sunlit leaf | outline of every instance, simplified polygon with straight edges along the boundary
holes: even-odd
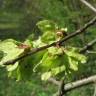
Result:
[[[16,62],[16,63],[12,65],[8,65],[7,68],[8,71],[12,71],[16,69],[18,66],[18,62]]]
[[[77,71],[78,69],[78,65],[79,61],[73,58],[69,57],[69,61],[70,67],[72,70]]]
[[[45,53],[41,61],[41,64],[40,64],[42,68],[42,70],[49,71],[47,70],[51,70],[51,69],[56,67],[62,64],[62,59],[61,61],[62,57],[61,56],[61,60],[59,56],[55,55],[53,55],[47,52],[48,53]]]
[[[0,63],[1,65],[4,61],[5,62],[9,60],[11,60],[19,56],[24,50],[23,49],[19,49],[17,45],[12,41],[8,40],[6,40],[2,41],[2,43],[0,45],[0,50],[4,52],[4,57],[3,57],[1,62]]]
[[[39,21],[37,24],[38,28],[43,32],[54,31],[59,27],[53,22],[48,20],[42,20],[44,21]]]
[[[54,76],[64,71],[65,71],[65,65],[61,65],[63,66],[59,66],[55,68],[52,68],[51,71],[52,75]]]
[[[56,34],[52,31],[50,32],[49,30],[48,32],[44,33],[41,38],[44,43],[51,43],[49,42],[53,43],[51,42],[56,40]]]
[[[48,48],[48,52],[53,55],[62,55],[63,53],[63,52],[62,48],[53,47],[49,47],[51,48]]]
[[[51,75],[51,72],[46,72],[42,74],[41,79],[46,81],[47,80],[51,77],[52,73]]]
[[[42,42],[41,38],[37,38],[39,39],[32,42],[34,48],[40,47],[45,45],[46,44]]]
[[[4,52],[0,50],[0,61],[1,61],[4,55]]]
[[[70,51],[71,50],[67,51],[69,50],[65,50],[65,53],[70,57],[74,57],[75,58],[82,63],[86,63],[87,57],[86,59],[86,55],[85,57],[84,55],[77,52],[72,51],[74,50]]]

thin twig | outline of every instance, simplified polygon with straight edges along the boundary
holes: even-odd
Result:
[[[90,42],[85,46],[81,49],[80,50],[80,51],[78,52],[83,53],[88,49],[89,49],[96,43],[96,39],[95,39]]]
[[[50,47],[53,46],[54,46],[59,43],[60,44],[61,44],[66,41],[77,35],[82,34],[80,33],[85,32],[86,29],[96,23],[96,18],[95,16],[92,20],[87,23],[81,28],[79,29],[75,32],[67,36],[63,39],[52,43],[41,47],[32,49],[31,51],[23,55],[11,60],[4,62],[3,61],[3,65],[8,65],[13,64],[18,61],[26,57],[34,54],[40,51],[45,50],[45,49]]]
[[[86,53],[91,54],[96,54],[96,51],[93,51],[87,50]]]

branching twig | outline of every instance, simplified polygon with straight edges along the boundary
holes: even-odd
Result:
[[[73,90],[77,88],[79,88],[83,86],[91,84],[96,82],[96,75],[92,75],[94,76],[91,76],[87,78],[80,80],[75,81],[70,83],[65,84],[64,88],[63,88],[65,93],[66,93]],[[59,86],[60,86],[60,82],[56,85]],[[58,92],[57,91],[56,96],[58,96]],[[63,95],[64,95],[64,94],[63,93]]]
[[[3,65],[8,65],[13,64],[18,61],[26,57],[36,53],[40,51],[45,50],[45,49],[50,47],[53,46],[55,46],[58,42],[60,44],[75,36],[82,33],[83,32],[89,27],[93,25],[93,23],[94,25],[96,21],[96,17],[95,16],[92,20],[87,23],[81,28],[75,32],[67,36],[63,39],[52,43],[41,47],[32,49],[31,51],[27,53],[12,60],[10,60],[6,62],[3,63]]]
[[[91,84],[95,82],[96,82],[96,75],[92,76],[91,76],[87,78],[81,80],[75,81],[77,82],[73,82],[66,84],[65,84],[64,88],[65,92],[68,92],[72,90],[80,87],[86,85]]]

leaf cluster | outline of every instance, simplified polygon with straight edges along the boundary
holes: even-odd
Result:
[[[36,73],[41,75],[41,79],[43,80],[47,80],[51,77],[60,75],[62,73],[66,76],[68,76],[73,73],[73,72],[78,71],[79,67],[82,66],[83,63],[86,63],[87,57],[79,53],[78,48],[71,46],[62,45],[62,46],[58,44],[42,51],[38,52],[35,54],[27,57],[20,60],[14,64],[10,65],[3,65],[3,63],[9,60],[11,60],[23,55],[29,52],[34,48],[37,48],[47,44],[49,44],[55,41],[57,41],[63,38],[64,38],[62,34],[65,32],[66,32],[66,28],[63,28],[63,32],[62,30],[55,22],[47,20],[44,20],[37,23],[38,28],[41,30],[42,34],[38,39],[33,41],[28,38],[23,42],[19,42],[15,40],[11,39],[8,39],[0,42],[0,65],[6,68],[9,74],[8,75],[8,76],[16,78],[18,80],[30,80],[30,76],[31,77],[33,72],[37,72]],[[58,33],[60,34],[57,34]]]

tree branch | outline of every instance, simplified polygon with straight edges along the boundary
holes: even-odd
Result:
[[[62,95],[64,95],[68,92],[73,90],[77,88],[79,88],[83,86],[88,85],[94,83],[96,83],[96,75],[92,75],[94,76],[90,76],[90,77],[79,80],[69,83],[65,84],[63,90],[64,88],[64,94]],[[57,86],[60,86],[61,83],[59,82],[58,81]],[[59,96],[58,91],[55,95],[55,96]]]
[[[96,75],[92,76],[91,76],[87,78],[70,83],[66,84],[65,83],[64,89],[67,93],[68,92],[72,90],[86,85],[91,84],[96,82]]]
[[[26,57],[36,53],[40,51],[45,50],[45,49],[50,47],[53,46],[54,46],[59,43],[60,44],[61,44],[66,41],[77,35],[81,34],[83,32],[89,27],[96,23],[96,15],[92,20],[87,23],[81,28],[79,29],[75,32],[67,36],[63,39],[52,43],[38,48],[34,48],[29,52],[23,55],[16,58],[3,63],[3,65],[8,65],[13,64],[18,61]]]
[[[59,86],[60,85],[60,81],[55,80],[57,79],[51,77],[51,78],[48,79],[49,82],[54,84],[55,85]]]
[[[58,91],[58,96],[63,96],[65,93],[64,87],[65,85],[65,77],[61,80],[60,85]]]
[[[85,0],[79,0],[84,4],[94,12],[96,13],[96,8],[91,5],[90,3]]]

